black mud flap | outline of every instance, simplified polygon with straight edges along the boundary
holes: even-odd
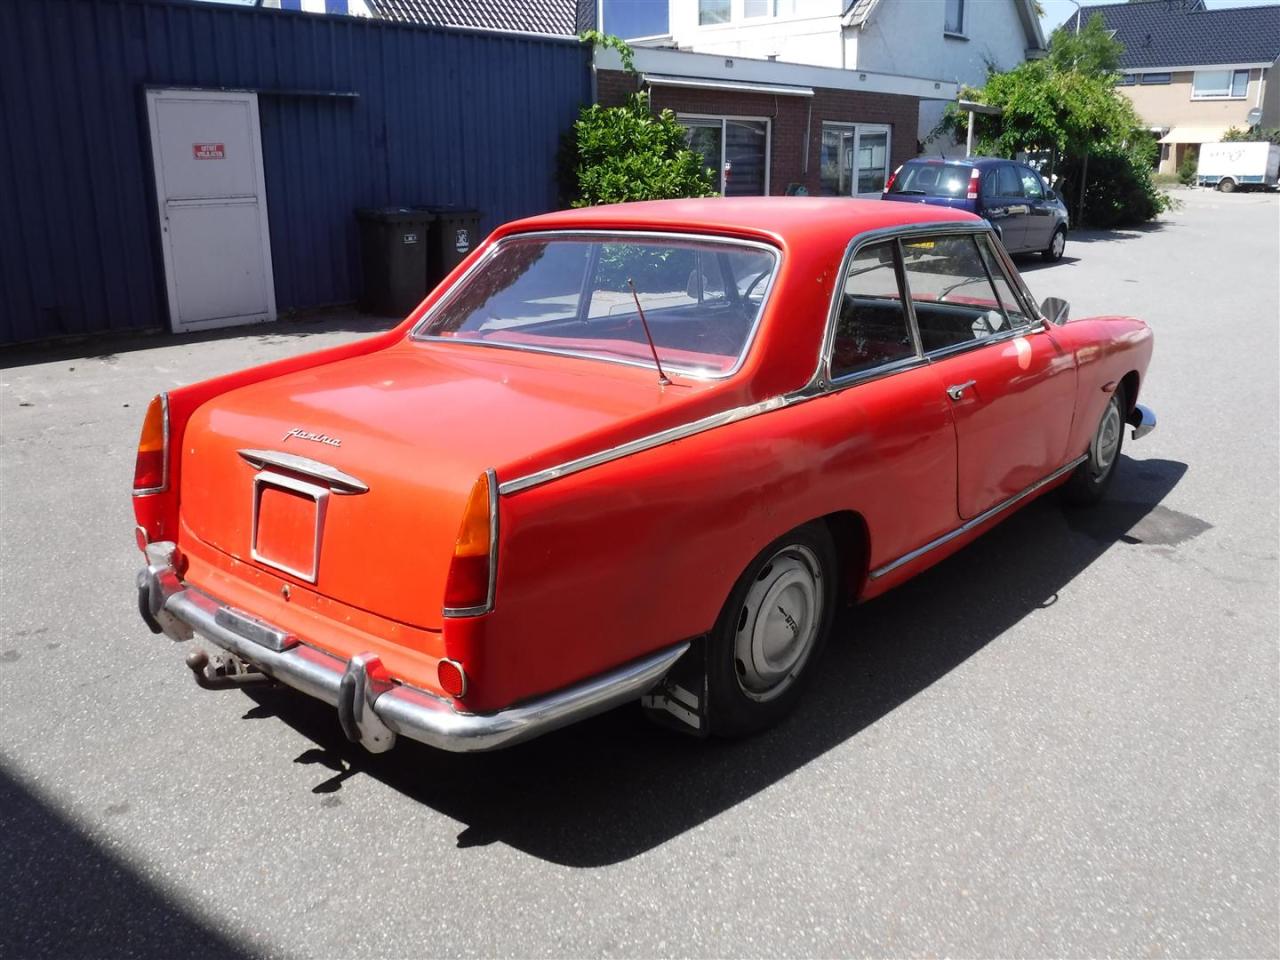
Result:
[[[707,708],[708,700],[705,637],[693,641],[688,652],[673,666],[660,683],[641,699],[641,705],[647,718],[659,725],[698,737],[708,737],[710,730]]]

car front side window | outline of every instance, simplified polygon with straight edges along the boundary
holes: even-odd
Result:
[[[1036,200],[1042,200],[1044,196],[1042,181],[1036,172],[1026,167],[1022,167],[1018,169],[1023,191],[1026,197]]]
[[[1010,332],[1012,325],[993,286],[975,236],[964,234],[937,237],[903,238],[902,243],[904,274],[923,349],[927,353],[949,349]]]

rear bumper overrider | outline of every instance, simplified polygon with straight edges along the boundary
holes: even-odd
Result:
[[[1146,436],[1156,428],[1157,422],[1155,413],[1149,408],[1141,404],[1136,404],[1126,420],[1132,427],[1132,439],[1137,440]]]
[[[148,565],[138,574],[139,610],[151,630],[182,641],[198,635],[269,677],[337,707],[343,732],[375,753],[390,749],[398,735],[453,752],[485,751],[518,743],[639,697],[656,684],[690,647],[682,642],[566,688],[487,715],[456,711],[452,703],[438,696],[404,684],[389,675],[377,656],[366,652],[347,661],[308,644],[305,640],[228,606],[200,590],[183,583],[173,565],[174,543],[160,542],[147,545]]]

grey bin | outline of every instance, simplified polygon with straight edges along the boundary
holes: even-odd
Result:
[[[470,254],[483,239],[479,234],[480,211],[450,206],[434,206],[425,208],[435,217],[431,227],[427,269],[428,287],[433,288]]]
[[[430,239],[429,229],[435,215],[423,208],[385,207],[356,210],[360,231],[361,252],[364,282],[359,306],[362,311],[383,316],[404,317],[423,300],[427,290],[427,252]]]

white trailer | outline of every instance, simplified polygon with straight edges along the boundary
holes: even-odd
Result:
[[[1280,145],[1267,142],[1219,142],[1202,144],[1199,151],[1197,174],[1197,183],[1201,186],[1215,187],[1222,192],[1231,192],[1237,189],[1249,187],[1275,188],[1280,177]]]

